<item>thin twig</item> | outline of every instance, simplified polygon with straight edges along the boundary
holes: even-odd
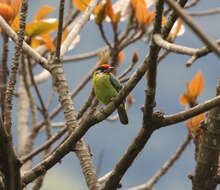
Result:
[[[220,7],[216,8],[215,8],[207,10],[194,12],[187,12],[189,15],[194,17],[199,16],[207,16],[211,15],[218,14],[220,13]]]
[[[56,58],[59,59],[60,59],[60,52],[61,44],[62,36],[63,28],[63,24],[64,10],[65,0],[60,0],[59,11],[59,19],[58,26],[57,37],[56,52]]]
[[[175,52],[176,53],[188,55],[193,55],[197,54],[197,53],[199,49],[192,48],[180,45],[179,45],[172,43],[169,42],[163,39],[161,35],[157,34],[155,34],[154,36],[153,34],[153,39],[157,45],[169,51]]]
[[[70,32],[69,33],[62,45],[61,48],[61,50],[60,55],[63,56],[68,50],[68,49],[70,46],[72,42],[78,34],[81,29],[87,21],[88,21],[93,10],[98,1],[99,0],[92,0],[88,6],[86,10],[82,16],[79,19],[75,20],[75,21],[73,25],[74,26]]]
[[[176,149],[176,151],[163,165],[154,175],[151,179],[144,184],[127,189],[130,190],[152,190],[153,187],[163,175],[165,175],[169,169],[179,158],[186,148],[189,143],[190,143],[191,139],[191,136],[192,135],[188,134],[181,145]]]
[[[173,0],[165,0],[172,9],[176,11],[176,12],[186,23],[203,42],[211,49],[212,49],[212,51],[216,53],[216,55],[220,57],[220,47],[215,44],[205,33],[201,30],[191,18],[188,14],[186,14],[182,8]]]

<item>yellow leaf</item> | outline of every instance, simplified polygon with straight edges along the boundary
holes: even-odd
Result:
[[[34,19],[35,20],[40,20],[44,19],[47,15],[51,13],[55,10],[54,7],[52,7],[48,5],[45,5],[39,9]]]
[[[41,37],[43,42],[44,42],[47,48],[51,51],[55,51],[55,49],[56,49],[54,44],[53,43],[50,35],[49,34],[45,34],[47,35],[44,35]]]
[[[39,38],[33,38],[31,42],[31,47],[34,49],[41,45],[42,45],[42,40]]]
[[[11,26],[14,31],[17,32],[19,31],[20,18],[18,14],[13,21]]]
[[[26,35],[30,37],[34,37],[42,35],[47,34],[53,31],[57,28],[58,24],[57,20],[52,22],[44,20],[40,20],[42,21],[33,21],[32,23],[28,23],[26,26]]]
[[[37,37],[32,39],[31,43],[31,47],[33,48],[37,48],[39,46],[43,44],[45,44],[47,48],[51,51],[55,51],[55,46],[52,41],[51,36],[49,34],[45,34],[47,35],[39,36]]]

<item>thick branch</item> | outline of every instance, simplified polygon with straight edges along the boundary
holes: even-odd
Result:
[[[192,189],[195,190],[215,190],[217,185],[215,178],[217,174],[218,164],[219,160],[220,142],[220,128],[219,130],[220,122],[219,118],[220,112],[220,106],[217,107],[209,111],[207,121],[206,120],[207,129],[203,130],[203,134],[199,150],[199,154],[195,170],[195,175],[193,178],[192,182],[193,186]],[[220,95],[220,80],[217,86],[216,95]]]

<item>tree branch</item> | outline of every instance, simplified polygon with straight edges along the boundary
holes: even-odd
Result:
[[[186,14],[182,8],[176,3],[172,0],[165,0],[170,7],[179,15],[194,32],[211,50],[216,53],[216,55],[220,57],[220,47],[218,46],[204,33],[202,31],[195,23],[188,14]]]
[[[215,190],[217,185],[215,178],[217,175],[218,164],[219,160],[220,142],[220,132],[219,128],[220,122],[219,118],[220,112],[220,106],[219,106],[209,111],[207,121],[206,120],[207,129],[204,129],[199,150],[199,154],[195,170],[195,176],[193,177],[192,184],[192,189],[195,190]],[[220,95],[220,79],[219,81],[216,90],[216,95]]]
[[[178,160],[180,156],[183,152],[187,146],[190,142],[191,140],[191,136],[188,134],[181,145],[177,148],[175,153],[171,156],[155,174],[151,179],[144,184],[131,188],[127,189],[130,190],[152,190],[153,187],[163,175],[165,175],[170,167],[174,164],[176,160]]]

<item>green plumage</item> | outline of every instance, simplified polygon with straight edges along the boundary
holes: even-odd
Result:
[[[106,73],[98,71],[95,71],[93,75],[93,85],[96,97],[97,97],[97,99],[105,105],[106,105],[111,102],[113,97],[117,96],[118,93],[122,87],[122,86],[118,80],[110,73]],[[128,119],[124,103],[123,103],[119,105],[118,110],[119,118],[122,124],[128,124]]]

